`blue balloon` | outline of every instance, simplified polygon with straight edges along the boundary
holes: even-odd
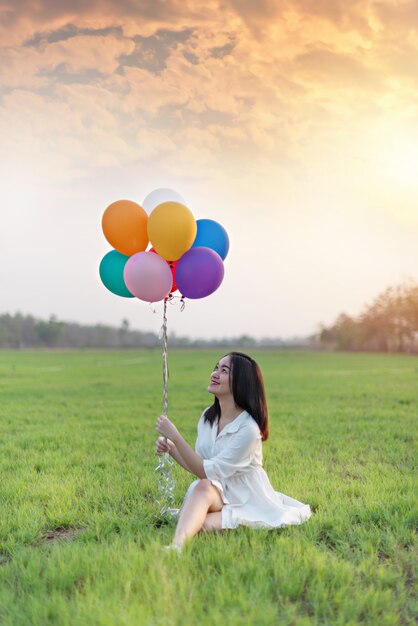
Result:
[[[200,247],[206,247],[211,249],[218,253],[222,260],[226,259],[229,249],[229,238],[226,231],[218,222],[208,219],[199,219],[197,222],[197,234],[194,242],[191,248]]]
[[[123,276],[124,268],[126,263],[130,257],[122,254],[115,250],[112,250],[104,256],[100,264],[99,271],[100,277],[105,287],[114,294],[122,297],[131,298],[135,297],[127,288]]]

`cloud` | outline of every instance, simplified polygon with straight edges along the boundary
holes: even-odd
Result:
[[[235,42],[230,42],[228,43],[227,43],[222,46],[214,47],[209,50],[212,56],[216,58],[221,58],[221,59],[230,54],[231,54],[236,45]]]
[[[395,3],[391,2],[376,2],[372,5],[376,15],[381,22],[382,26],[390,32],[397,33],[401,33],[409,32],[414,38],[416,34],[416,25],[418,21],[418,3],[414,0],[401,0]]]
[[[311,82],[328,82],[333,88],[340,87],[351,89],[365,89],[368,91],[375,91],[382,87],[382,77],[380,69],[373,67],[368,67],[366,63],[355,57],[343,54],[321,47],[315,47],[308,50],[295,58],[295,64],[303,74],[306,79]]]
[[[93,84],[99,79],[104,77],[104,74],[96,69],[86,69],[80,72],[70,72],[67,65],[65,63],[61,63],[50,69],[40,69],[38,75],[42,77],[45,77],[49,80],[62,85],[75,83],[86,84]]]
[[[152,72],[159,73],[166,67],[166,62],[169,57],[178,44],[184,43],[193,35],[193,29],[189,28],[178,31],[174,31],[166,29],[160,29],[154,35],[146,37],[137,34],[133,39],[136,44],[135,49],[130,55],[123,55],[119,57],[119,61],[122,68],[126,66],[143,68]]]
[[[80,82],[83,82],[81,72],[86,72],[97,80],[102,76],[114,72],[119,66],[119,57],[132,51],[135,45],[132,41],[115,37],[110,35],[97,37],[81,35],[69,39],[48,44],[44,49],[20,46],[8,47],[3,50],[0,63],[1,83],[4,87],[12,87],[21,89],[44,88],[50,87],[50,96],[54,95],[53,89],[59,73],[58,67],[65,68],[65,72],[61,71],[65,77],[64,81],[71,74],[80,73]],[[51,84],[48,83],[48,76]]]
[[[42,45],[64,41],[82,35],[97,37],[106,37],[107,35],[122,36],[122,26],[113,26],[105,28],[79,28],[73,24],[69,23],[58,29],[48,32],[38,32],[31,38],[23,42],[23,47],[37,47]]]
[[[330,22],[341,31],[354,30],[370,34],[371,30],[369,19],[372,9],[372,3],[368,0],[350,0],[350,2],[343,0],[293,0],[292,5],[298,9],[301,15],[308,17],[316,17],[321,18]]]
[[[186,50],[182,52],[186,60],[192,64],[195,65],[199,64],[199,57],[193,52],[189,50]]]
[[[288,1],[210,0],[201,5],[190,0],[144,1],[41,2],[19,0],[3,3],[3,31],[6,43],[1,51],[3,119],[14,120],[18,128],[27,128],[25,119],[32,120],[37,138],[47,137],[57,150],[66,131],[58,134],[54,119],[61,119],[61,128],[73,133],[71,155],[77,144],[96,164],[95,151],[103,161],[107,145],[110,159],[124,164],[137,146],[157,161],[164,157],[164,145],[184,154],[187,161],[195,159],[198,145],[202,161],[223,163],[248,158],[275,166],[303,164],[319,151],[324,155],[337,140],[342,151],[352,136],[392,114],[410,117],[417,77],[414,69],[418,43],[412,39],[400,40],[396,35],[414,15],[413,3],[401,2],[400,17],[394,13],[391,2],[303,0]],[[36,95],[36,123],[31,115],[32,95]],[[110,149],[112,132],[116,148]],[[80,120],[74,129],[73,118]],[[18,104],[18,112],[10,109]]]
[[[243,23],[252,34],[257,36],[268,30],[272,21],[276,20],[282,15],[287,3],[283,0],[258,0],[256,3],[251,0],[230,0],[223,6],[228,6],[236,15],[240,17]]]

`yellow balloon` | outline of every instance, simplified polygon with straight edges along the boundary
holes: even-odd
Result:
[[[169,201],[160,204],[152,211],[148,219],[147,228],[149,239],[154,249],[160,256],[169,261],[174,261],[179,259],[192,245],[196,237],[197,231],[196,221],[190,210],[182,204],[174,201]]]

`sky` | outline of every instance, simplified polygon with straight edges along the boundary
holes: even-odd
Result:
[[[105,207],[121,198],[140,203],[154,188],[169,187],[180,193],[196,218],[215,219],[227,229],[231,243],[222,286],[208,298],[187,301],[184,312],[176,304],[169,308],[169,331],[192,337],[234,337],[245,334],[259,338],[305,336],[332,322],[342,312],[357,316],[384,288],[418,276],[418,3],[414,0],[153,0],[0,0],[0,313],[20,311],[43,319],[55,314],[60,320],[119,325],[125,317],[135,329],[159,331],[163,307],[116,296],[103,287],[97,274],[101,258],[111,249],[100,228]]]

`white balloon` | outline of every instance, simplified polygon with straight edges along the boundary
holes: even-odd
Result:
[[[167,188],[160,188],[153,191],[147,195],[142,204],[142,206],[147,213],[150,214],[154,208],[160,204],[165,202],[172,201],[180,203],[185,205],[185,202],[181,195],[174,190]]]

